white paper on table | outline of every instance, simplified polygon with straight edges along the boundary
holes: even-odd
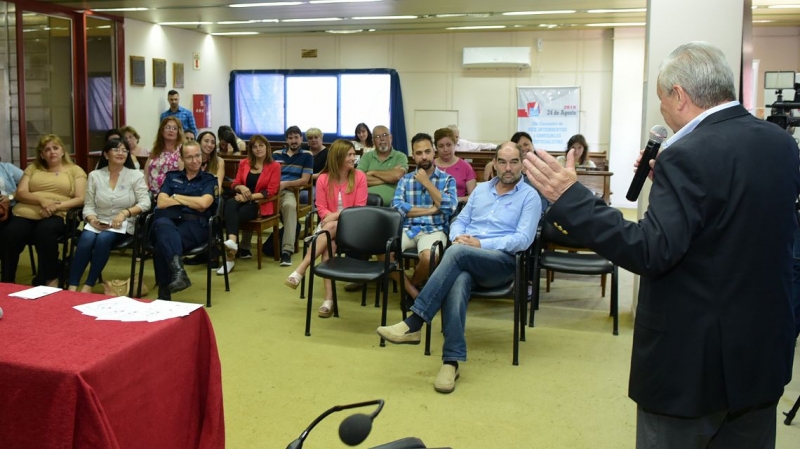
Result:
[[[123,234],[127,232],[128,221],[126,220],[121,223],[120,228],[112,228],[110,227],[104,230],[106,231]],[[82,229],[95,233],[100,233],[104,231],[100,230],[92,226],[87,222]]]
[[[62,290],[58,287],[38,286],[32,288],[20,291],[15,293],[9,294],[10,297],[19,297],[19,298],[32,300],[55,293]]]
[[[125,296],[121,296],[73,307],[87,316],[94,316],[97,320],[106,321],[139,322],[145,321],[154,322],[188,315],[195,310],[202,308],[202,304],[196,304],[158,300],[148,303],[141,302]]]

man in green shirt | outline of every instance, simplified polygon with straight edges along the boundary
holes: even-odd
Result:
[[[381,196],[385,206],[391,205],[397,183],[406,173],[408,169],[408,157],[403,153],[392,149],[392,136],[386,126],[376,126],[373,131],[373,137],[375,145],[375,151],[365,153],[361,158],[357,168],[366,173],[369,193],[375,193]]]

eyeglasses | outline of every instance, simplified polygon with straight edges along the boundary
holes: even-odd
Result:
[[[170,125],[168,125],[164,127],[165,130],[172,131],[177,131],[178,129],[178,127]]]
[[[196,154],[198,155],[190,155],[184,156],[184,159],[187,160],[202,159],[202,155],[200,154]]]
[[[378,134],[374,135],[374,138],[377,139],[385,139],[389,137],[391,135],[388,133],[384,133],[382,134]]]
[[[121,147],[117,148],[113,148],[109,151],[116,153],[127,153],[130,151],[126,148],[124,147]]]

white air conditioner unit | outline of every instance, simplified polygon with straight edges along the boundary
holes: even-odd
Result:
[[[530,68],[531,60],[531,47],[465,47],[463,50],[463,59],[462,66],[465,68],[515,68],[517,69]]]

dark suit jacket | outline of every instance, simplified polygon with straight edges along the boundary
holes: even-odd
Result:
[[[786,132],[774,125],[754,118],[740,105],[708,115],[694,130],[663,151],[657,159],[648,210],[638,223],[626,222],[619,212],[609,207],[579,184],[572,186],[553,206],[545,219],[561,226],[569,235],[620,266],[642,276],[635,325],[629,389],[629,396],[647,411],[691,418],[726,409],[733,411],[779,399],[791,376],[794,337],[789,302],[792,286],[792,243],[796,220],[793,207],[800,188],[798,147]]]

